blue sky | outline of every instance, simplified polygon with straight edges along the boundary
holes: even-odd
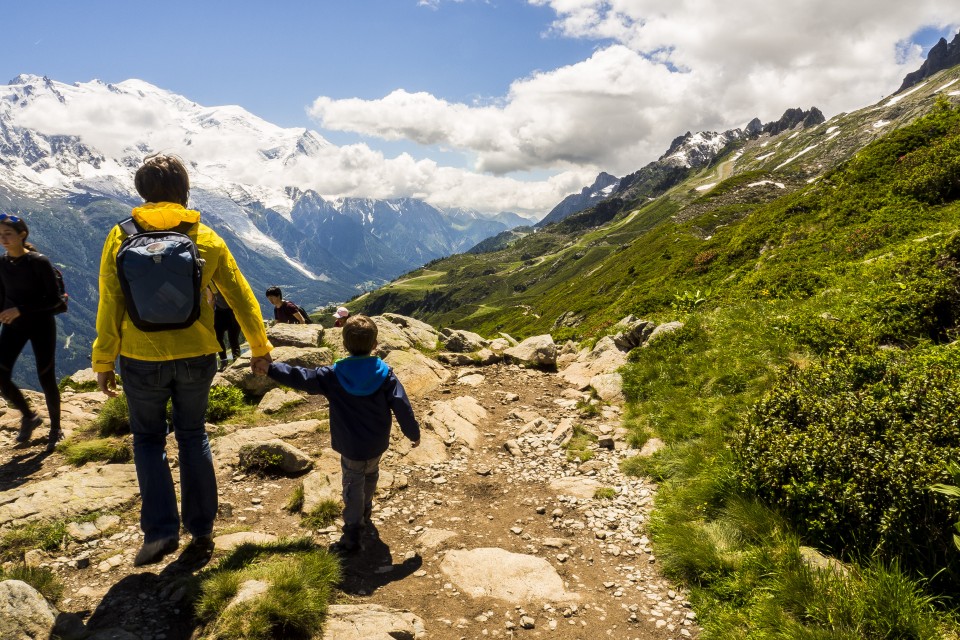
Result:
[[[4,26],[4,53],[0,60],[0,83],[27,72],[65,83],[140,79],[208,106],[236,104],[280,126],[312,128],[336,145],[360,145],[385,164],[407,155],[419,181],[410,192],[440,205],[545,212],[565,194],[579,190],[601,170],[624,176],[659,156],[674,137],[688,130],[721,130],[742,125],[755,116],[769,122],[788,108],[818,106],[828,115],[869,105],[895,90],[904,74],[918,67],[928,48],[941,36],[952,38],[960,21],[954,0],[845,0],[730,0],[722,4],[697,0],[410,0],[170,2],[68,1],[33,0],[0,4]],[[411,183],[410,176],[398,176],[398,185]]]

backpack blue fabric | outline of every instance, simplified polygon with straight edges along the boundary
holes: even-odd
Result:
[[[132,217],[117,225],[128,235],[121,244],[116,257],[117,272],[128,315],[137,328],[146,332],[188,328],[199,318],[202,299],[201,282],[203,262],[194,242],[187,233],[195,223],[184,222],[172,229],[148,231],[139,226]]]

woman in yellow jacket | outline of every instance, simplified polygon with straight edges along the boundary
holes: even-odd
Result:
[[[133,561],[136,566],[154,563],[178,548],[181,521],[165,449],[167,431],[166,406],[172,400],[172,427],[178,444],[183,527],[193,536],[188,551],[207,559],[213,550],[212,529],[218,506],[216,479],[208,440],[204,426],[210,386],[217,369],[217,354],[220,349],[214,330],[214,313],[210,305],[200,304],[200,318],[186,328],[145,332],[136,327],[128,314],[117,270],[116,255],[127,234],[116,225],[107,237],[103,248],[99,278],[100,294],[92,359],[100,390],[111,396],[117,395],[114,362],[118,361],[129,411],[135,462],[141,496],[141,525],[145,542]],[[194,223],[187,233],[194,241],[202,262],[201,290],[213,282],[235,312],[252,351],[252,364],[269,359],[271,350],[257,300],[223,240],[213,230],[200,222],[200,213],[186,208],[190,183],[183,164],[174,156],[151,156],[135,175],[135,185],[145,204],[132,210],[133,219],[145,230],[169,230],[185,222]]]

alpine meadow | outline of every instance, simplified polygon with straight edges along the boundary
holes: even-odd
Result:
[[[817,124],[733,142],[703,166],[672,185],[656,162],[602,203],[532,233],[509,232],[487,252],[461,254],[433,262],[354,302],[370,314],[389,309],[488,335],[503,331],[520,337],[544,332],[588,345],[617,332],[623,316],[682,322],[682,328],[648,348],[635,348],[622,372],[632,443],[638,447],[653,437],[667,444],[651,458],[627,460],[623,470],[660,482],[652,532],[668,575],[690,586],[706,638],[957,638],[956,595],[960,582],[960,551],[953,540],[960,527],[960,503],[948,488],[960,482],[954,463],[960,459],[960,135],[960,69],[955,66],[882,103]]]

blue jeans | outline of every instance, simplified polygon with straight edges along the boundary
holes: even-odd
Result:
[[[216,354],[157,362],[138,360],[120,356],[119,368],[128,407],[133,438],[134,459],[141,496],[141,526],[147,543],[167,538],[179,537],[180,527],[174,484],[165,451],[168,430],[166,405],[172,399],[172,429],[178,444],[183,525],[193,537],[211,535],[218,506],[217,485],[208,438],[204,427],[210,387],[217,368]]]

